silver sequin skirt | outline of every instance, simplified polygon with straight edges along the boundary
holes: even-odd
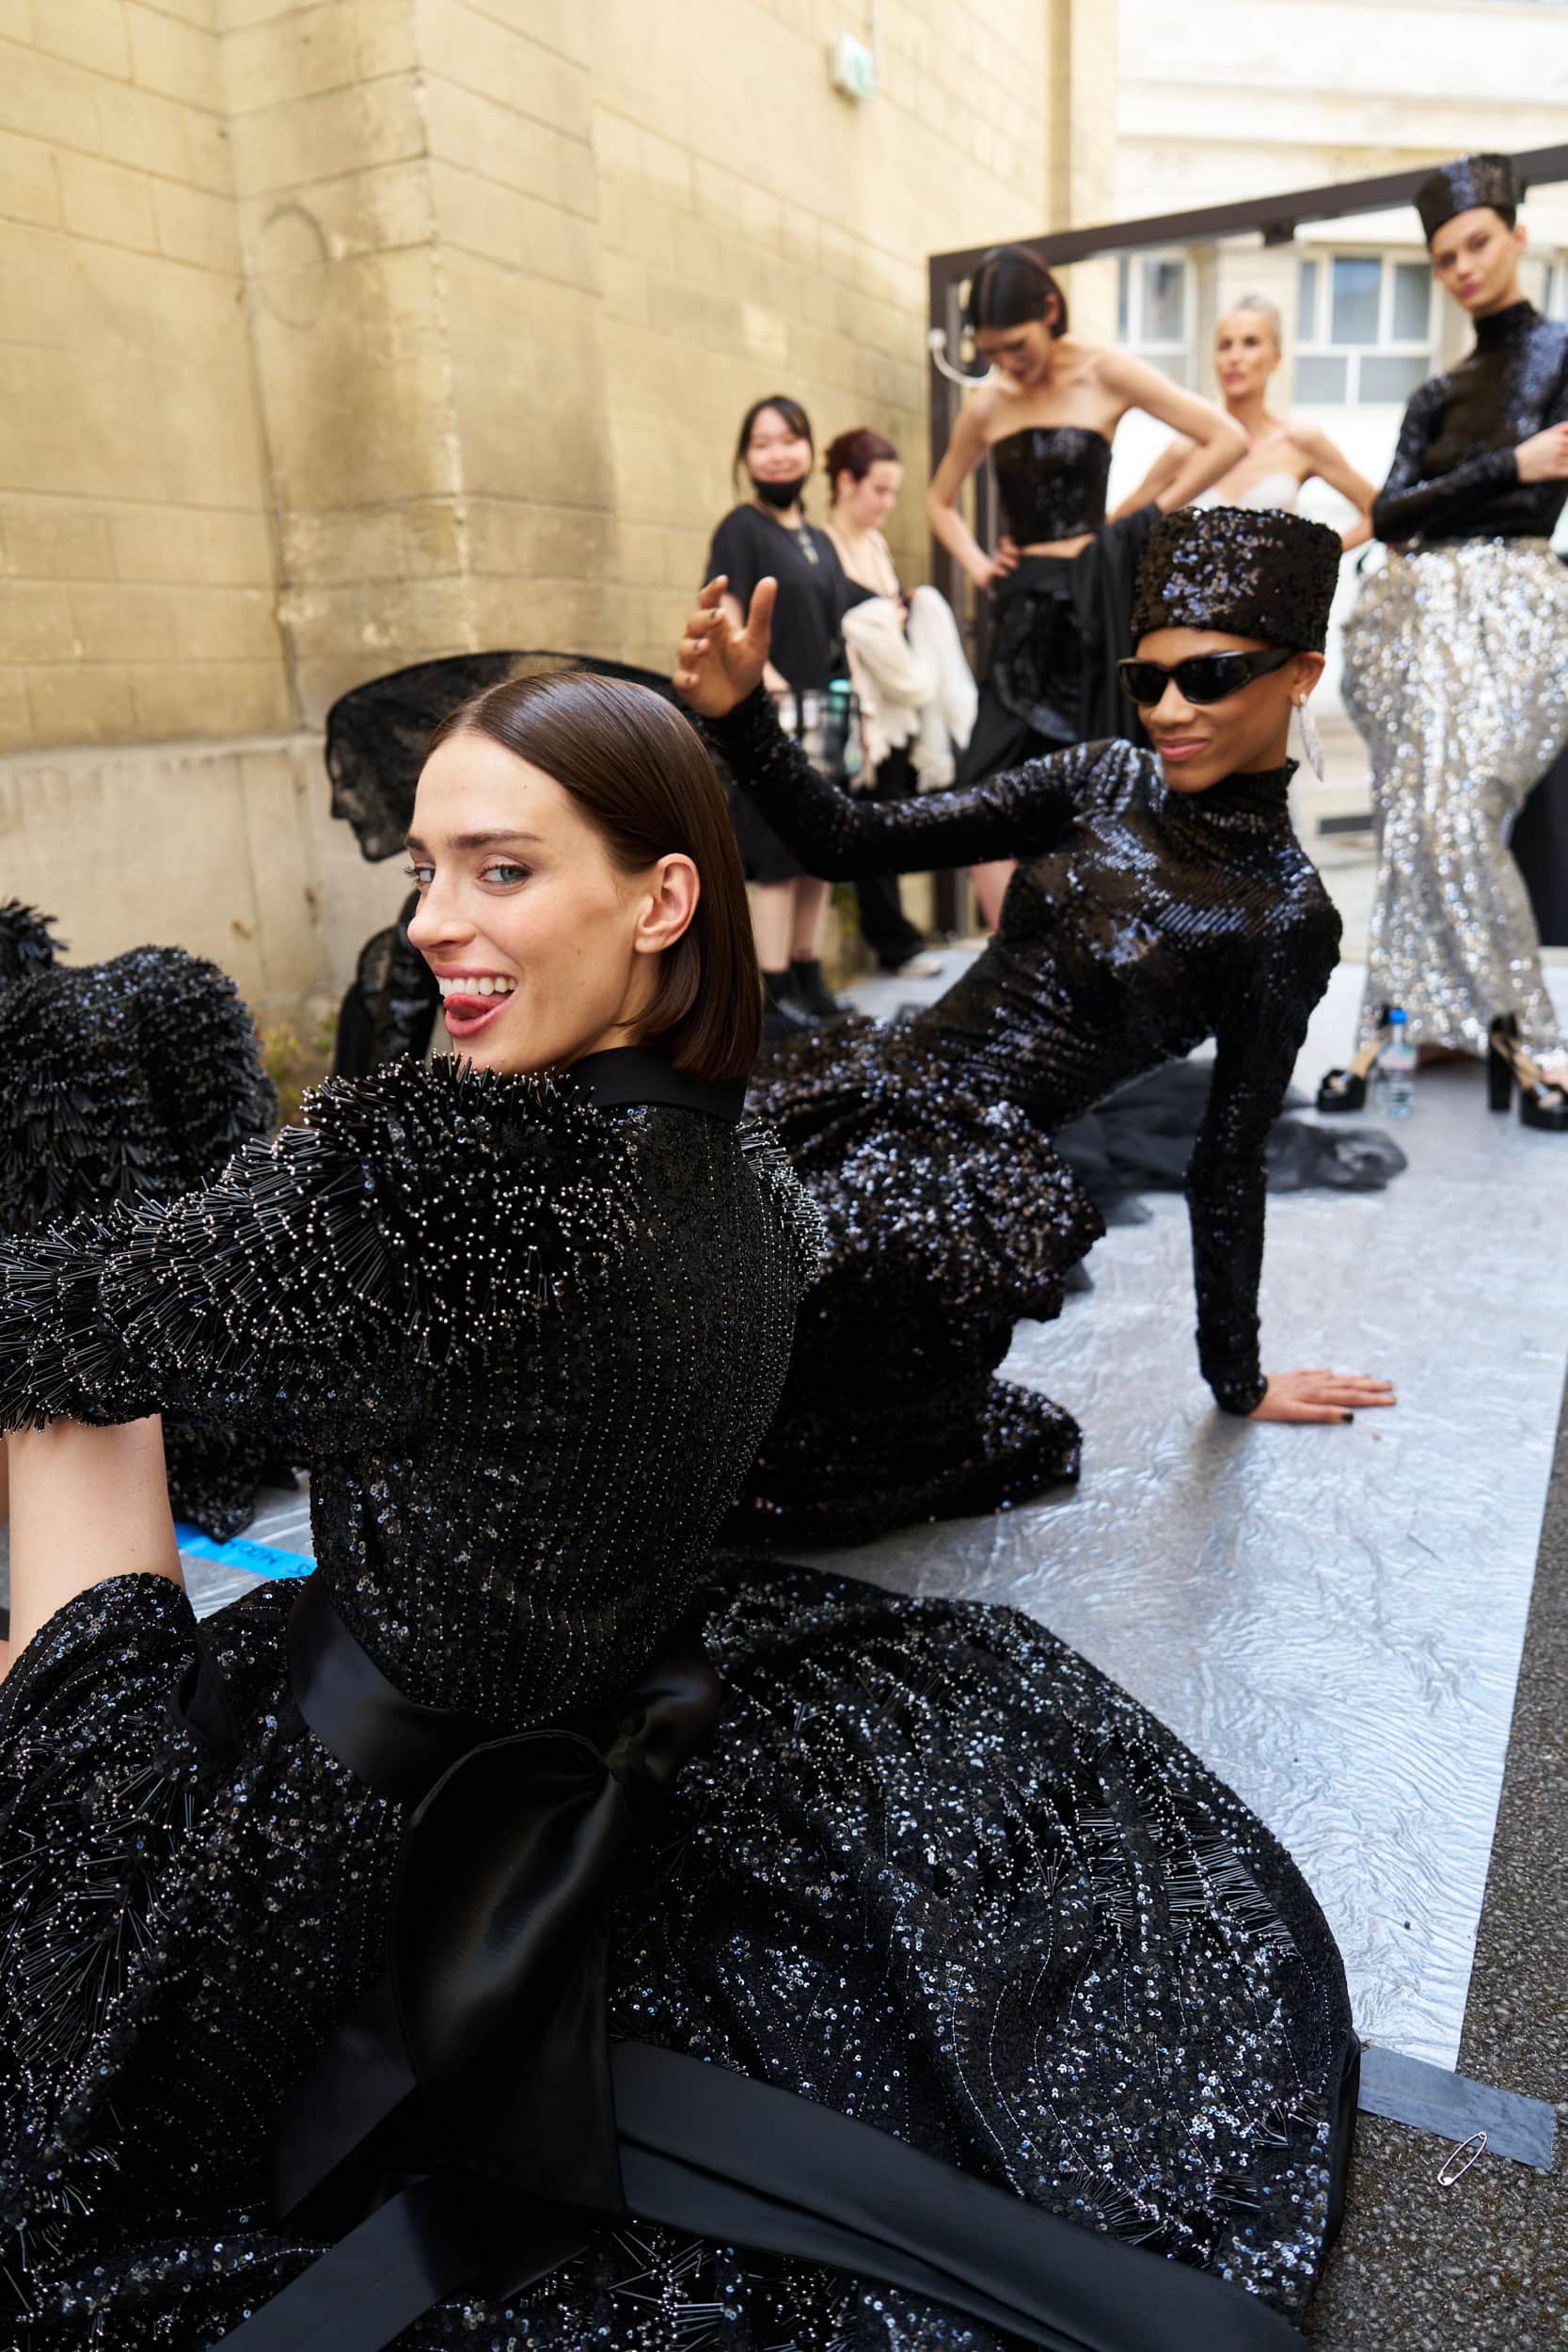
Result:
[[[1390,557],[1365,586],[1344,630],[1343,699],[1370,753],[1380,853],[1360,1034],[1369,1036],[1383,1003],[1402,1005],[1419,1041],[1481,1052],[1493,1016],[1514,1011],[1526,1041],[1537,1053],[1557,1051],[1560,1038],[1539,964],[1539,943],[1524,884],[1505,842],[1507,831],[1534,784],[1568,739],[1568,570],[1544,540],[1483,540]]]

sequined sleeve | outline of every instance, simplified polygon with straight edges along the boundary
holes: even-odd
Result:
[[[156,1411],[259,1426],[309,1460],[415,1429],[432,1407],[448,1351],[478,1352],[498,1318],[522,1311],[538,1273],[540,1220],[525,1170],[498,1185],[477,1091],[487,1073],[444,1074],[404,1062],[356,1084],[325,1088],[310,1105],[314,1126],[288,1128],[238,1152],[214,1184],[176,1200],[82,1216],[55,1232],[0,1247],[0,1428],[61,1417],[109,1424]]]
[[[1258,1300],[1263,1251],[1268,1136],[1282,1104],[1311,1016],[1338,960],[1338,918],[1326,906],[1286,936],[1270,941],[1248,968],[1236,974],[1227,999],[1235,1009],[1216,1021],[1216,1057],[1209,1101],[1185,1180],[1192,1232],[1199,1365],[1221,1407],[1237,1415],[1248,1415],[1261,1400],[1266,1384],[1259,1359]]]
[[[1378,539],[1398,545],[1415,538],[1462,532],[1468,516],[1501,493],[1518,485],[1517,467],[1513,447],[1482,451],[1433,479],[1423,479],[1422,469],[1428,449],[1442,422],[1447,381],[1439,376],[1423,385],[1407,405],[1390,473],[1372,508],[1373,529]]]
[[[724,720],[707,729],[729,769],[812,873],[832,881],[948,867],[1006,856],[1035,857],[1049,849],[1096,788],[1100,771],[1129,747],[1106,742],[1081,745],[978,783],[886,803],[853,797],[817,775],[801,750],[780,727],[768,697],[760,688]]]

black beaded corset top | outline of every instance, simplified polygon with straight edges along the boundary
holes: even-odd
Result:
[[[711,1540],[773,1414],[788,1359],[798,1297],[816,1261],[821,1223],[770,1135],[739,1120],[743,1088],[705,1086],[641,1051],[594,1056],[561,1077],[501,1076],[453,1060],[396,1063],[312,1097],[309,1123],[243,1148],[210,1190],[86,1215],[37,1240],[0,1244],[0,1428],[50,1414],[110,1423],[169,1408],[265,1428],[288,1459],[309,1463],[316,1571],[353,1634],[410,1698],[469,1710],[504,1730],[560,1715],[620,1690],[689,1603]]]
[[[1021,548],[1075,537],[1098,530],[1104,521],[1112,447],[1104,435],[1093,429],[1065,426],[1024,428],[1006,436],[991,445],[990,453],[1007,532]]]

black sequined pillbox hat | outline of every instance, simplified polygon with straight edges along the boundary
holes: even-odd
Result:
[[[1189,628],[1242,636],[1300,651],[1323,651],[1342,548],[1338,532],[1286,510],[1221,507],[1179,509],[1154,525],[1138,571],[1132,623],[1132,641],[1163,628]]]
[[[1498,153],[1480,153],[1462,157],[1434,170],[1418,187],[1414,199],[1426,240],[1430,242],[1440,228],[1461,213],[1481,207],[1515,210],[1522,199],[1510,158]]]

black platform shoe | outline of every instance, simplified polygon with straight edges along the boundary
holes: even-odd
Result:
[[[1386,1005],[1379,1009],[1378,1025],[1372,1036],[1361,1047],[1347,1067],[1330,1069],[1317,1089],[1316,1107],[1321,1114],[1361,1112],[1366,1107],[1369,1083],[1387,1038],[1389,1008]]]
[[[801,1035],[815,1033],[821,1025],[816,1016],[800,1002],[796,993],[792,974],[787,970],[777,974],[763,972],[764,1008],[762,1043],[765,1050],[775,1048]]]
[[[1520,1120],[1525,1125],[1551,1132],[1568,1132],[1568,1085],[1547,1079],[1518,1041],[1518,1017],[1512,1013],[1496,1018],[1490,1025],[1488,1052],[1488,1099],[1491,1111],[1507,1113],[1514,1086],[1518,1086]]]

